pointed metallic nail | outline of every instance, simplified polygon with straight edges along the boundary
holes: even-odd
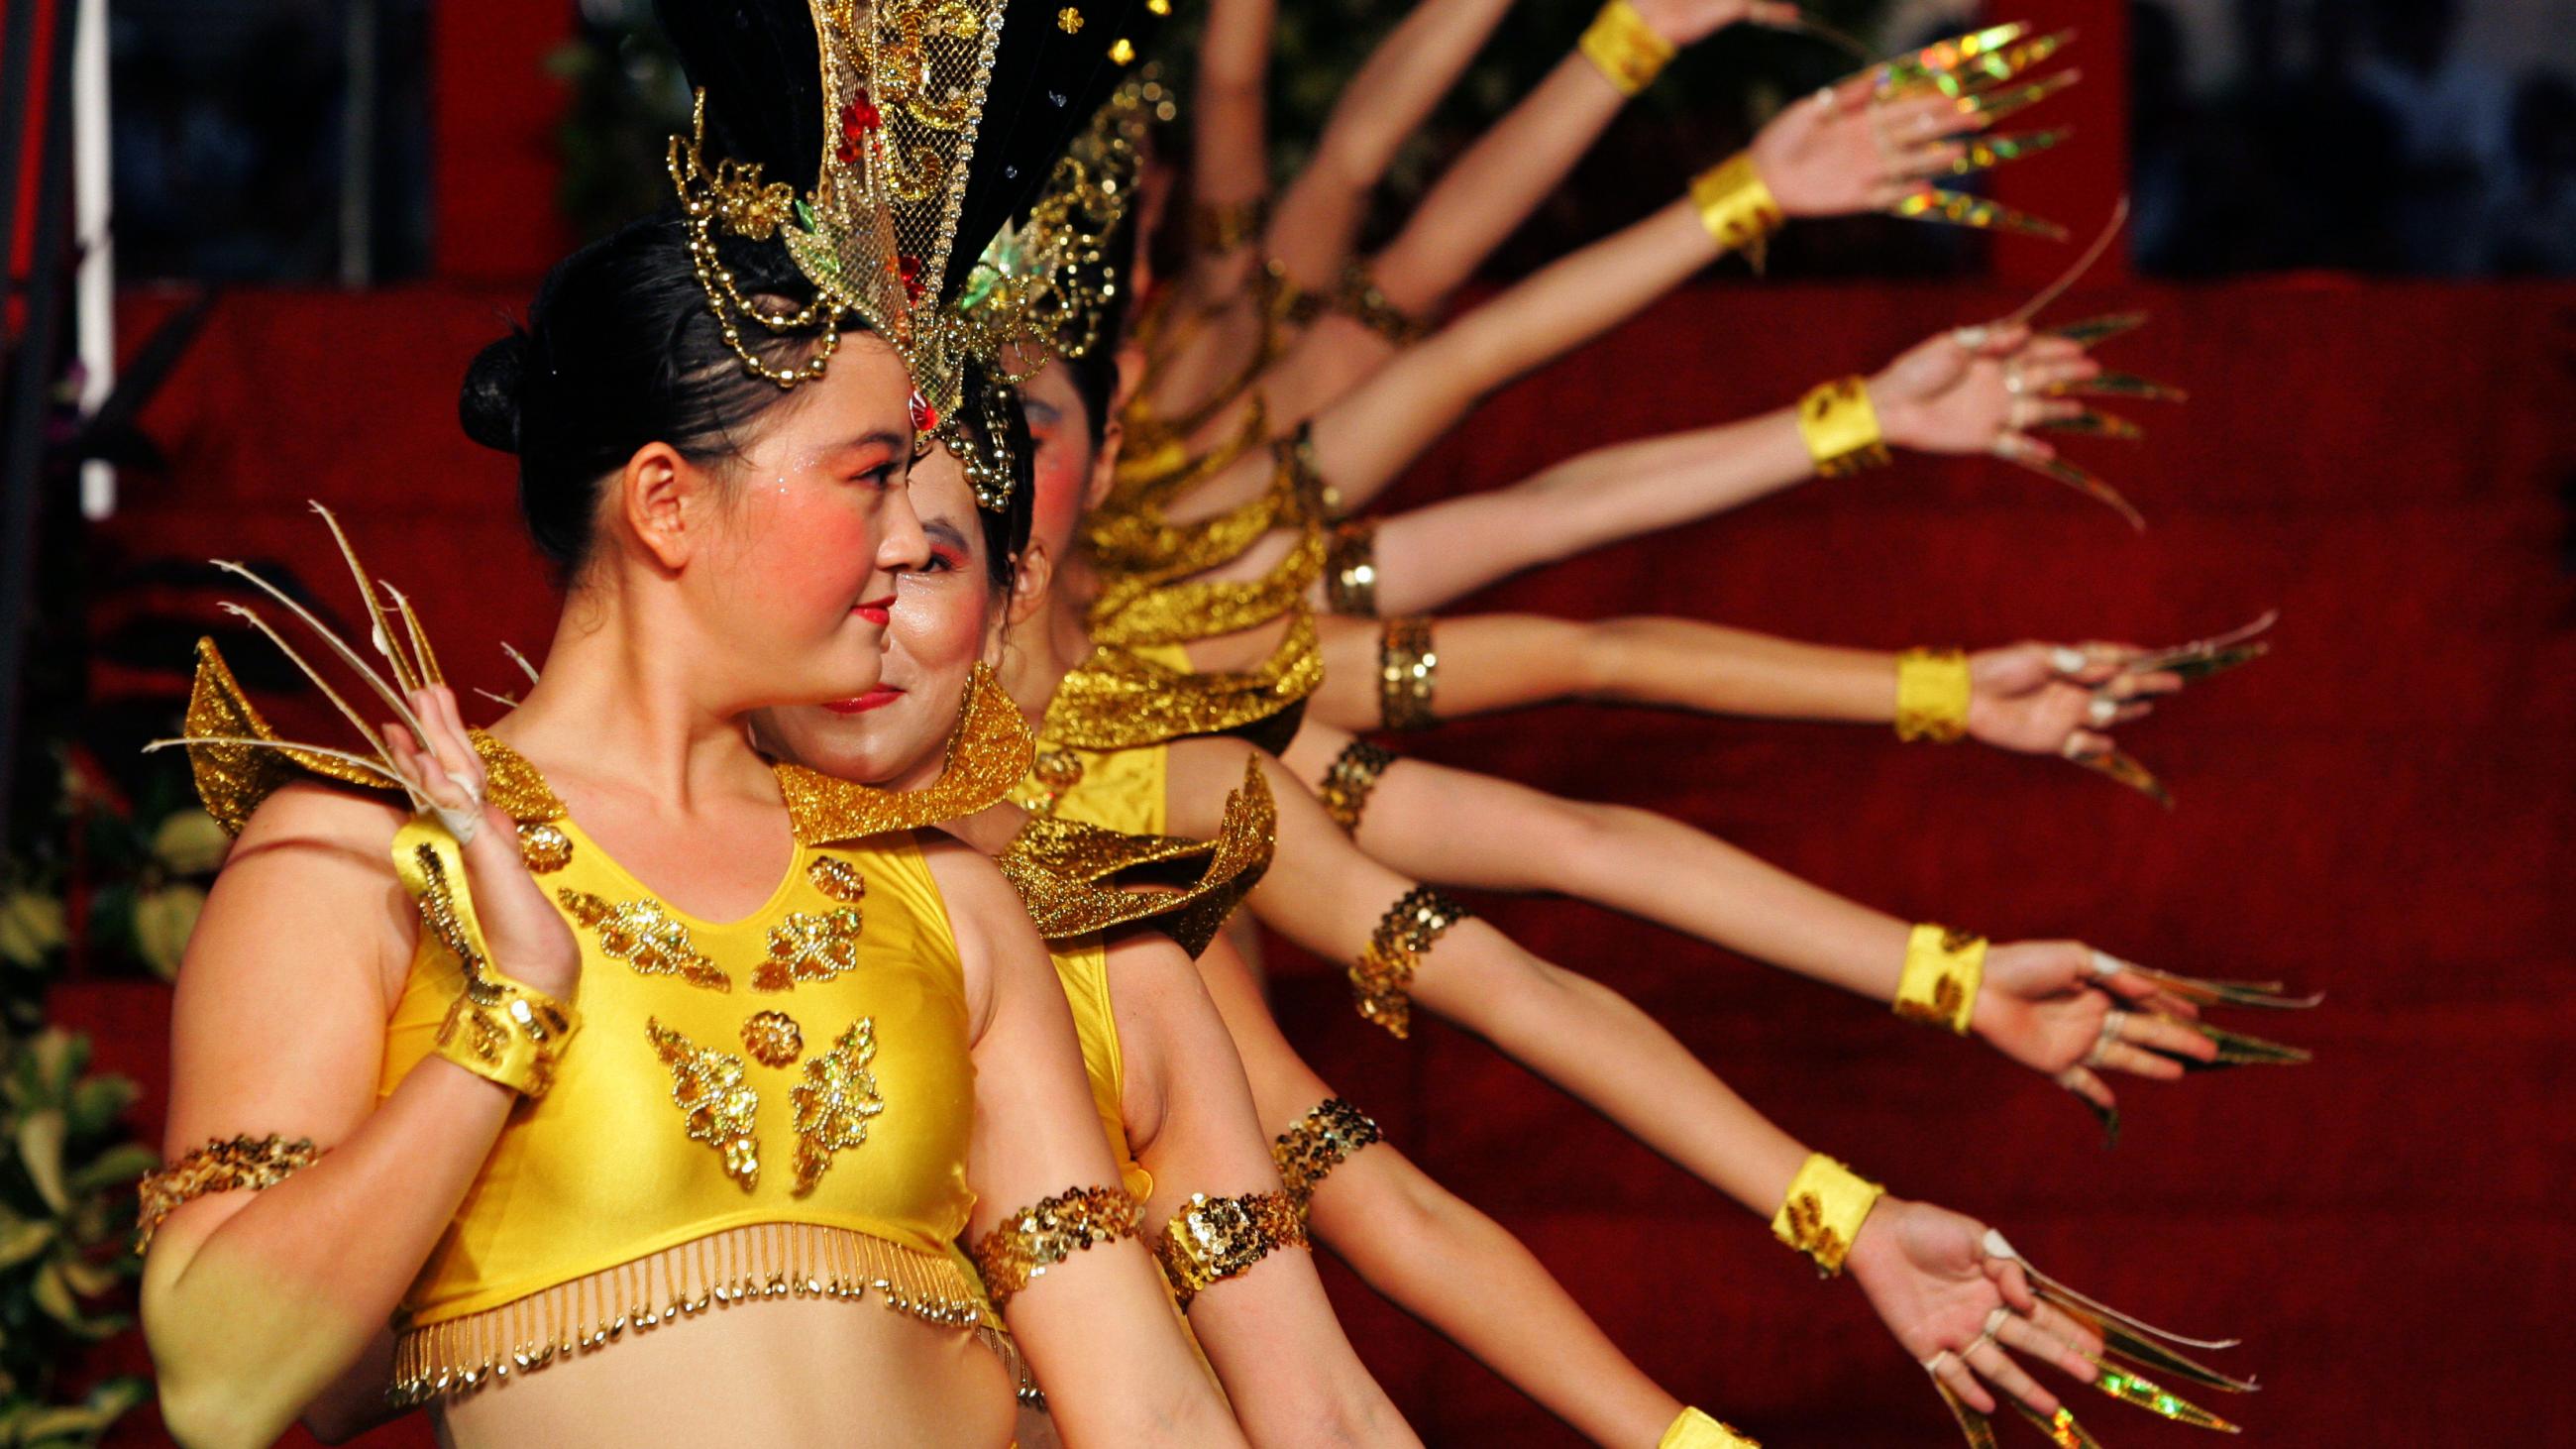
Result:
[[[2116,415],[2089,409],[2071,417],[2042,420],[2037,426],[2052,430],[2096,436],[2125,441],[2140,441],[2145,435],[2143,428],[2131,421]]]
[[[2061,1406],[2054,1415],[2043,1416],[2016,1400],[2013,1405],[2023,1417],[2061,1449],[2103,1449],[2098,1441],[2078,1423],[2071,1412]]]
[[[1883,99],[1903,90],[1935,83],[1935,78],[1945,76],[1980,57],[1995,54],[2022,38],[2029,28],[2024,22],[2010,22],[1952,36],[1881,63],[1877,69],[1876,91]]]
[[[2059,71],[2039,81],[2003,90],[1976,93],[1961,97],[1955,103],[1961,114],[1980,118],[1986,124],[1991,124],[2036,105],[2077,83],[2081,75],[2080,70]]]
[[[2069,756],[2072,762],[2146,795],[2168,810],[2175,808],[2175,799],[2158,778],[2141,763],[2124,751],[2116,747],[2098,754]],[[2207,1065],[2185,1061],[2186,1066]]]
[[[2172,1421],[2199,1428],[2232,1434],[2242,1432],[2238,1426],[2172,1393],[2153,1382],[2109,1364],[2099,1358],[2087,1355],[2099,1371],[2093,1386],[2104,1394]]]
[[[2187,1070],[2209,1070],[2245,1065],[2296,1065],[2310,1062],[2314,1055],[2307,1050],[2231,1031],[2204,1023],[2186,1023],[2190,1028],[2215,1043],[2221,1051],[2214,1061],[2203,1062],[2187,1058],[2177,1058]]]
[[[2022,453],[2006,454],[2006,460],[2083,493],[2119,513],[2136,531],[2145,532],[2146,524],[2143,515],[2116,490],[2088,470],[2061,458],[2041,458]]]
[[[1898,201],[1889,211],[1900,218],[1942,223],[1975,229],[2001,231],[2064,242],[2069,234],[2063,226],[1987,199],[1966,193],[1927,186]]]
[[[2092,378],[2057,385],[2048,390],[2054,395],[2119,397],[2136,400],[2179,403],[2188,401],[2188,394],[2182,389],[2124,372],[2104,372]]]
[[[1948,168],[1950,174],[1960,176],[1975,174],[2052,149],[2072,135],[2072,127],[2059,127],[2052,130],[1986,137],[1970,137],[1963,142],[1964,154]]]
[[[1996,1449],[1997,1441],[1988,1416],[1970,1407],[1943,1382],[1935,1377],[1933,1383],[1943,1402],[1948,1407],[1971,1449]]]
[[[2087,347],[2143,326],[2149,319],[2149,314],[2143,311],[2103,315],[2047,329],[2045,334],[2074,341]]]

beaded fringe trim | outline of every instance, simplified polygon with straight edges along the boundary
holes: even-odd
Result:
[[[1007,1334],[956,1263],[848,1229],[805,1223],[766,1223],[728,1229],[560,1284],[488,1310],[403,1331],[398,1343],[389,1401],[406,1408],[600,1350],[630,1332],[650,1332],[721,1309],[783,1298],[832,1299],[856,1303],[873,1294],[885,1307],[938,1326],[973,1330],[1002,1357],[1024,1387],[1028,1378]]]

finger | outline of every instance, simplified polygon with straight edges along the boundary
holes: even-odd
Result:
[[[2006,1304],[2018,1312],[2030,1312],[2040,1301],[2030,1286],[2026,1271],[2017,1258],[1989,1256],[1983,1263],[1986,1276],[2004,1297]]]
[[[2083,416],[2089,411],[2083,404],[2067,400],[2039,398],[2030,400],[2031,423],[2044,423],[2061,422]]]
[[[1996,1402],[1956,1353],[1945,1353],[1932,1362],[1931,1371],[1954,1394],[1971,1408],[1981,1413],[1992,1414],[1998,1409]]]
[[[1965,154],[1965,147],[1955,144],[1944,143],[1926,146],[1910,147],[1896,157],[1889,173],[1890,178],[1919,181],[1948,172]]]
[[[1919,182],[1891,179],[1884,179],[1870,187],[1867,198],[1868,210],[1887,211],[1923,189]]]
[[[1996,1343],[1989,1341],[1975,1347],[1966,1358],[1970,1365],[2004,1392],[2045,1416],[2054,1414],[2060,1406],[2055,1396],[2035,1381]]]
[[[1829,100],[1835,111],[1844,114],[1853,113],[1875,103],[1876,89],[1875,67],[1871,67],[1818,94],[1820,100]]]
[[[2086,356],[2084,344],[2076,340],[2051,334],[2037,337],[2030,342],[2025,355],[2035,360],[2062,360]]]
[[[2029,1317],[2036,1328],[2069,1345],[2081,1354],[2097,1357],[2103,1353],[2106,1346],[2100,1333],[2053,1304],[2042,1301]]]
[[[2183,1021],[2199,1021],[2202,1014],[2199,1004],[2175,995],[2160,987],[2143,999],[2153,1014]]]
[[[2079,1064],[2068,1068],[2056,1077],[2057,1083],[2103,1112],[2116,1111],[2117,1101],[2113,1092],[2096,1073],[2086,1066]]]
[[[465,777],[467,768],[463,756],[470,752],[459,733],[450,729],[433,690],[422,689],[410,691],[409,700],[414,714],[420,718],[425,734],[421,744],[446,775],[461,781]]]
[[[2179,691],[2184,686],[2180,676],[2169,672],[2156,672],[2144,674],[2117,672],[2101,684],[2114,696],[2124,700],[2152,696],[2168,695]]]
[[[2027,354],[2021,359],[2024,384],[2027,390],[2038,392],[2098,375],[2100,366],[2085,358],[2046,358]]]
[[[478,750],[474,748],[472,732],[462,718],[458,700],[452,690],[444,686],[436,686],[431,690],[440,707],[444,723],[452,731],[462,754],[462,761],[468,782],[480,797],[488,780],[488,771]]]
[[[1754,0],[1749,6],[1745,18],[1749,23],[1769,27],[1787,28],[1796,26],[1800,17],[1799,6],[1784,0]]]
[[[2197,1060],[2213,1060],[2218,1054],[2218,1045],[2203,1034],[2179,1022],[2160,1020],[2152,1016],[2132,1015],[2123,1027],[2122,1040],[2153,1052],[2187,1057]]]
[[[2144,718],[2153,711],[2153,704],[2141,701],[2123,705],[2114,712],[2109,723],[2113,726],[2129,723]]]
[[[2006,1346],[2040,1360],[2082,1382],[2091,1383],[2099,1371],[2076,1347],[2029,1318],[2014,1316],[1998,1326],[1998,1339]]]
[[[1879,114],[1888,134],[1907,141],[1923,141],[1976,129],[1976,119],[1960,114],[1954,101],[1935,92],[1886,103]]]
[[[2115,744],[2105,735],[2087,729],[2076,729],[2071,732],[2061,748],[2061,753],[2068,759],[2087,759],[2110,752]]]
[[[2095,1066],[2155,1080],[2179,1080],[2185,1071],[2181,1063],[2122,1041],[2113,1041],[2103,1045]]]

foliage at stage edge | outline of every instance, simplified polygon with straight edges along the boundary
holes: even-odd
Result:
[[[1851,56],[1813,37],[1739,27],[1685,51],[1647,94],[1628,107],[1567,183],[1498,261],[1497,274],[1516,273],[1625,224],[1678,193],[1692,171],[1723,159],[1782,105],[1856,68]],[[570,90],[559,138],[565,164],[558,204],[581,236],[594,237],[669,201],[663,138],[687,125],[690,95],[678,61],[652,19],[652,0],[590,0],[582,6],[579,36],[554,56],[551,70]],[[1383,192],[1380,226],[1407,213],[1449,159],[1498,119],[1565,55],[1599,6],[1599,0],[1519,0],[1439,110],[1400,155]],[[1407,8],[1371,0],[1279,0],[1270,93],[1274,173],[1284,179],[1307,158],[1339,92]],[[1894,259],[1872,241],[1903,233],[1865,222],[1809,259],[1825,270],[1878,270],[1926,263],[1922,248],[1900,248]],[[1205,3],[1183,4],[1156,44],[1156,58],[1185,94]],[[1815,0],[1809,12],[1850,34],[1876,35],[1889,0]],[[1800,245],[1774,257],[1798,272]],[[1919,38],[1885,37],[1883,50]]]
[[[22,827],[0,861],[0,1445],[66,1449],[95,1444],[119,1416],[149,1394],[145,1380],[115,1376],[75,1394],[69,1380],[85,1351],[133,1326],[122,1306],[139,1265],[130,1249],[137,1179],[158,1161],[124,1126],[137,1089],[127,1078],[89,1073],[90,1042],[43,1020],[45,998],[77,951],[84,977],[172,973],[204,899],[204,885],[229,843],[218,825],[186,799],[184,769],[147,771],[131,786],[114,783],[76,748],[60,750],[49,803],[16,813]]]

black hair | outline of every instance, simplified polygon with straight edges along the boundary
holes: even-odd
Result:
[[[645,444],[660,440],[702,466],[737,458],[749,424],[797,394],[751,372],[727,342],[692,265],[685,228],[676,213],[667,210],[627,225],[559,261],[542,281],[523,326],[481,350],[466,372],[458,407],[463,428],[475,441],[519,457],[519,502],[533,541],[564,583],[576,578],[593,550],[601,485]],[[805,306],[814,290],[779,246],[742,244],[723,237],[718,247],[742,294],[786,311]],[[817,344],[819,327],[777,332],[747,317],[737,323],[740,337],[768,367],[784,370],[801,364]]]

